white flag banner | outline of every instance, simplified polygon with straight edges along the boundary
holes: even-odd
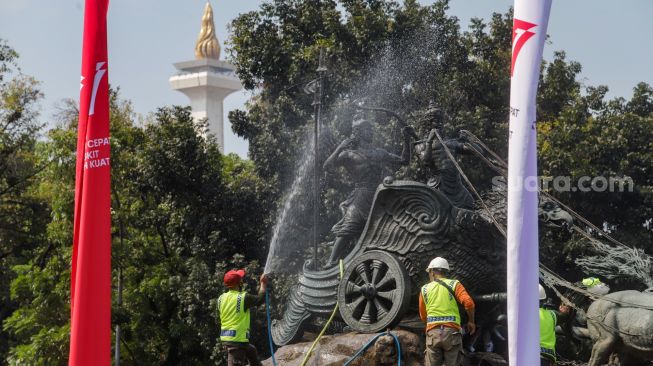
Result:
[[[507,262],[508,320],[509,344],[509,364],[520,366],[540,366],[538,295],[539,272],[538,213],[536,122],[536,96],[543,50],[551,4],[551,0],[515,0],[512,48],[508,174]]]

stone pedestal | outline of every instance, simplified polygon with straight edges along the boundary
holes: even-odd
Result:
[[[375,334],[346,333],[322,337],[316,346],[310,359],[306,365],[310,366],[338,366],[342,365],[370,340]],[[382,336],[359,357],[350,364],[354,366],[364,366],[368,365],[385,366],[393,366],[397,364],[397,352],[394,339],[390,336]],[[424,356],[424,346],[423,333],[417,334],[403,330],[394,330],[393,332],[399,339],[401,345],[402,365],[411,366],[423,366]],[[300,366],[312,342],[306,342],[281,347],[275,353],[278,366]],[[271,358],[261,362],[265,366],[272,366]],[[259,349],[260,353],[265,352]]]
[[[224,149],[223,100],[230,94],[243,88],[235,73],[235,67],[228,62],[207,58],[177,63],[173,65],[180,71],[169,79],[172,88],[185,94],[190,100],[193,118],[197,121],[208,119],[208,132],[216,136],[222,153]]]

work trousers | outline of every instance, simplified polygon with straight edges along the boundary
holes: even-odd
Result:
[[[252,345],[248,343],[242,343],[242,344],[230,342],[224,345],[228,355],[228,366],[262,366],[261,362],[258,359],[257,349]]]
[[[459,366],[462,362],[462,336],[459,330],[449,327],[440,326],[429,330],[426,335],[425,366],[442,366],[443,364],[447,366]]]

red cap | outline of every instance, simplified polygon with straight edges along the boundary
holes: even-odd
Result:
[[[243,270],[230,270],[225,274],[224,279],[224,284],[228,287],[234,287],[238,286],[245,275],[245,271]]]

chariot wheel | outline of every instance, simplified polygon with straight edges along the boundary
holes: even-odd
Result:
[[[391,327],[399,322],[410,302],[411,280],[404,266],[394,255],[381,251],[375,250],[366,252],[354,259],[345,271],[340,281],[338,291],[338,301],[341,317],[355,331],[367,333],[375,333]]]

